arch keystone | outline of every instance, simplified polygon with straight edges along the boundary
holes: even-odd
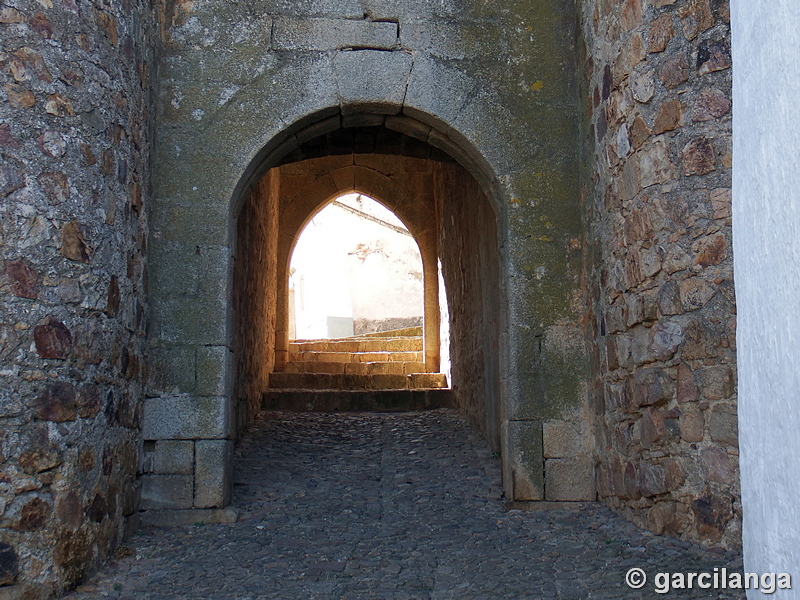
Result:
[[[411,73],[413,61],[411,54],[401,51],[358,50],[338,51],[333,60],[333,68],[339,102],[343,114],[350,114],[358,112],[369,112],[385,114],[399,114],[404,100],[408,81]]]

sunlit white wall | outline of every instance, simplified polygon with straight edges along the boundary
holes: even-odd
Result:
[[[744,570],[756,573],[791,573],[793,590],[779,590],[775,597],[800,599],[800,433],[800,264],[800,121],[797,116],[800,91],[800,13],[797,0],[734,0],[731,5],[733,30],[734,100],[733,231],[737,321],[737,345],[740,457],[743,515]],[[759,590],[748,590],[748,599],[765,597]]]
[[[392,318],[423,317],[422,263],[416,243],[408,232],[401,233],[392,228],[405,229],[401,221],[390,211],[370,198],[353,194],[337,199],[351,210],[333,203],[320,211],[302,232],[292,256],[290,286],[294,288],[296,337],[301,339],[329,337],[329,317],[352,320],[361,318],[373,320]],[[372,219],[357,215],[355,211],[369,215]]]

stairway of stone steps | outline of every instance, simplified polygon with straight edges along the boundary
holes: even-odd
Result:
[[[343,338],[290,341],[288,360],[283,371],[270,373],[270,391],[264,395],[264,408],[310,410],[411,410],[453,405],[444,373],[426,373],[423,351],[422,327],[417,327]]]

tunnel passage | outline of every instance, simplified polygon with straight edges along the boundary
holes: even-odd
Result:
[[[266,158],[250,178],[250,184],[242,193],[236,223],[237,241],[234,266],[235,374],[236,421],[239,431],[244,430],[260,409],[263,395],[269,389],[271,374],[284,372],[289,358],[289,266],[293,248],[305,225],[322,207],[343,194],[354,192],[373,198],[393,212],[406,226],[419,247],[423,265],[424,296],[423,357],[427,373],[436,373],[440,368],[439,264],[449,310],[451,385],[455,405],[484,433],[495,451],[500,447],[499,329],[501,304],[499,278],[500,264],[496,216],[487,195],[473,175],[449,154],[403,132],[422,125],[412,119],[365,114],[345,117],[337,115],[311,125],[295,136],[299,143],[287,153]]]

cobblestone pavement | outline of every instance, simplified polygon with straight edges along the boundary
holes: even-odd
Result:
[[[439,410],[422,413],[388,414],[296,414],[267,412],[237,450],[234,504],[241,512],[237,524],[145,529],[128,541],[133,555],[114,561],[67,598],[74,600],[113,598],[143,600],[181,599],[302,600],[307,598],[418,599],[529,599],[744,598],[743,593],[694,589],[656,595],[652,580],[657,572],[710,572],[741,567],[740,559],[729,553],[709,552],[693,545],[643,532],[602,507],[590,504],[578,508],[540,511],[504,510],[500,486],[500,465],[486,446],[453,411]],[[641,566],[651,578],[643,590],[632,590],[623,583],[627,570]]]

